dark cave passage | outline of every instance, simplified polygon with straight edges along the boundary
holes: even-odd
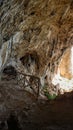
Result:
[[[17,120],[15,116],[11,115],[7,121],[8,126],[8,130],[21,130],[19,126],[18,120]]]

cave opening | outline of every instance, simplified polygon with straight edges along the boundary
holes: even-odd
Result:
[[[15,79],[17,75],[17,72],[15,68],[11,65],[7,66],[6,66],[3,71],[2,79],[4,79],[4,76],[7,80],[7,78],[10,79]]]
[[[38,72],[39,70],[39,57],[37,53],[38,52],[33,51],[32,53],[26,53],[22,58],[21,56],[20,60],[24,66],[27,70],[27,72],[34,74]]]
[[[61,58],[60,63],[59,61],[58,67],[57,67],[55,72],[54,75],[53,79],[52,80],[52,84],[56,86],[58,86],[59,90],[60,88],[60,93],[63,94],[66,92],[70,92],[73,91],[73,46],[69,47],[71,48],[66,49],[66,50]]]
[[[10,115],[9,119],[7,120],[8,130],[21,130],[20,126],[19,125],[18,121],[14,115]]]

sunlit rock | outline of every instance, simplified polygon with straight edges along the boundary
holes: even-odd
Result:
[[[1,49],[0,50],[0,73],[1,73],[8,62],[10,57],[11,51],[11,41],[9,41],[3,44]]]
[[[57,69],[57,73],[56,71],[55,74],[53,78],[52,82],[54,85],[58,85],[58,88],[62,90],[62,93],[67,92],[73,91],[73,45],[72,47],[66,50],[66,51],[61,58],[60,62]]]

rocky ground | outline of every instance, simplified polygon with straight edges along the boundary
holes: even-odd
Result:
[[[24,90],[24,88],[18,87],[18,86],[17,82],[13,79],[9,80],[8,81],[3,79],[3,80],[0,84],[0,130],[14,130],[12,129],[19,130],[25,130],[23,129],[30,130],[72,130],[73,128],[73,108],[73,93],[65,94],[63,96],[59,96],[54,100],[44,100],[38,96],[38,99],[35,94],[29,93],[30,92]]]

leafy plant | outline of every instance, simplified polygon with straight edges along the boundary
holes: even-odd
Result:
[[[52,95],[47,92],[45,92],[45,96],[50,100],[54,100],[56,98],[56,94],[54,94]]]

